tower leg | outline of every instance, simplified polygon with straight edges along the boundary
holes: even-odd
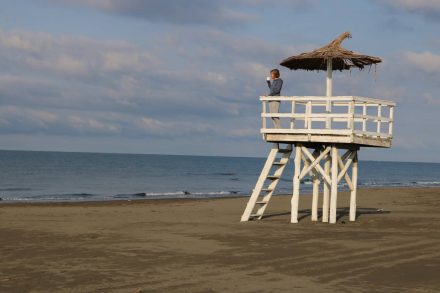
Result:
[[[354,150],[355,153],[352,164],[352,183],[353,187],[351,191],[350,198],[350,210],[349,217],[350,221],[355,221],[356,219],[356,199],[357,187],[358,167],[358,157],[357,150]]]
[[[318,206],[319,192],[319,188],[320,182],[318,176],[318,172],[315,171],[315,173],[313,176],[313,192],[312,203],[311,220],[313,221],[317,221],[318,219]],[[318,150],[317,148],[314,153],[315,153],[315,157],[318,157],[320,152],[319,148]]]
[[[336,224],[337,204],[337,200],[338,168],[338,150],[336,146],[332,144],[331,168],[331,183],[330,216],[330,223],[334,224],[335,222]]]
[[[301,172],[301,163],[302,157],[301,144],[296,144],[295,147],[294,171],[293,184],[293,195],[291,201],[291,223],[297,223],[298,221],[298,211],[299,199],[300,181],[299,177]]]
[[[330,186],[324,180],[323,197],[322,217],[322,222],[328,222],[329,220],[329,202],[330,190]],[[330,176],[330,169],[331,157],[329,153],[326,157],[324,165],[324,173]]]

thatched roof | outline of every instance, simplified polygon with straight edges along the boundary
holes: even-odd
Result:
[[[279,64],[293,70],[301,69],[308,70],[327,70],[327,62],[328,58],[332,59],[333,70],[347,70],[355,67],[362,69],[366,66],[370,66],[381,62],[381,58],[361,54],[350,51],[340,46],[343,40],[347,38],[351,38],[351,34],[349,32],[345,32],[336,39],[325,46],[321,48],[295,56],[291,56],[283,61]]]

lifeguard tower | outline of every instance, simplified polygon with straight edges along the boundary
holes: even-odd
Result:
[[[305,176],[309,175],[313,184],[313,192],[311,212],[311,221],[318,221],[318,202],[321,182],[323,183],[322,194],[322,222],[337,223],[337,199],[338,185],[343,178],[350,190],[350,203],[349,220],[356,221],[356,199],[358,168],[358,152],[361,147],[371,147],[390,148],[393,135],[393,116],[395,103],[390,101],[356,96],[332,96],[332,70],[349,70],[354,67],[361,69],[381,62],[381,58],[355,53],[339,46],[343,40],[352,36],[349,32],[345,32],[336,39],[322,48],[285,59],[279,64],[293,70],[301,69],[308,70],[326,70],[327,74],[326,96],[260,96],[262,104],[262,124],[261,133],[265,142],[274,143],[241,218],[241,222],[262,218],[279,181],[293,152],[295,153],[294,161],[293,194],[291,201],[291,223],[297,223],[300,188],[300,182]],[[280,110],[277,114],[268,112],[268,103],[280,103]],[[276,129],[272,120],[278,118],[281,126]]]

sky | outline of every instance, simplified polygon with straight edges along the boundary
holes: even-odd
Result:
[[[362,148],[360,159],[373,160],[440,162],[440,0],[277,0],[42,0],[0,0],[0,149],[132,153],[265,157],[271,145],[262,140],[259,132],[261,124],[259,96],[267,93],[266,77],[270,69],[279,68],[284,81],[283,96],[325,95],[325,72],[291,71],[278,65],[282,59],[325,45],[344,31],[350,31],[353,37],[342,44],[345,48],[383,58],[376,71],[334,72],[334,95],[354,95],[396,101],[393,147],[389,149]]]

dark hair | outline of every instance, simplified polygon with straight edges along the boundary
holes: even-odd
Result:
[[[280,73],[278,69],[273,69],[269,72],[272,73],[274,73],[276,78],[279,78],[280,77]]]

